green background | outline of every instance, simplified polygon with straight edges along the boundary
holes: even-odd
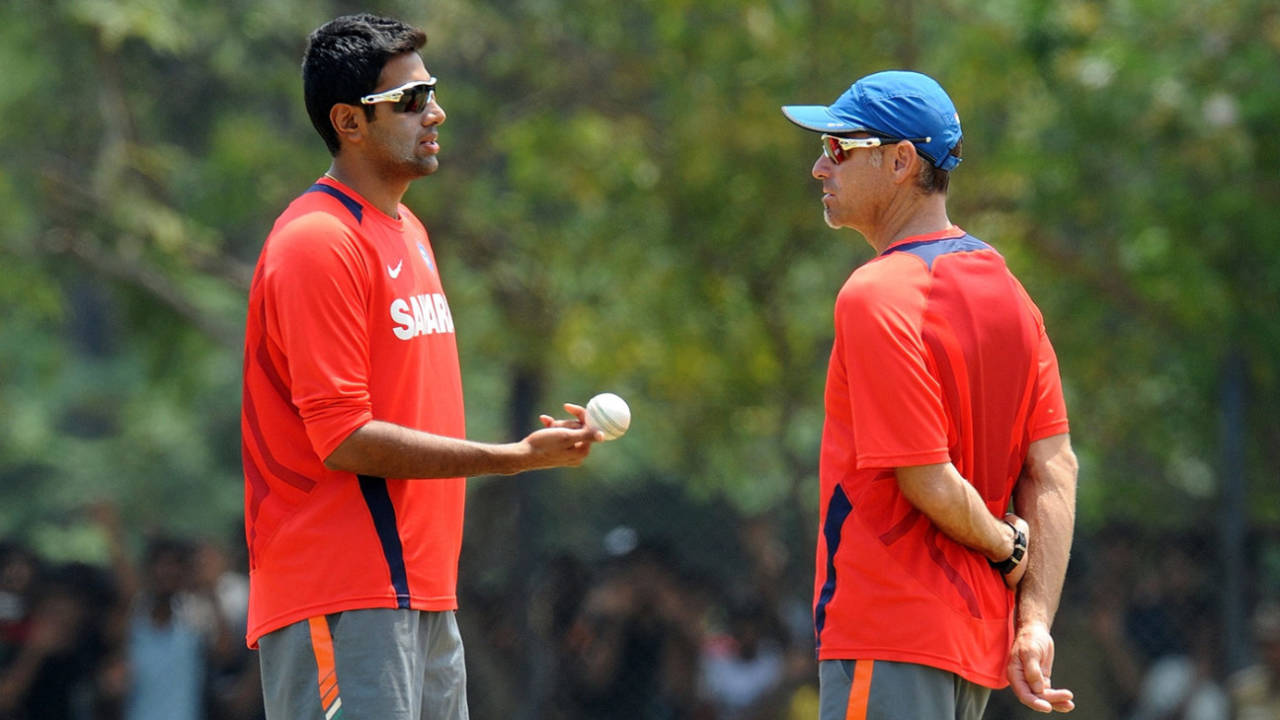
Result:
[[[303,112],[298,67],[307,33],[333,15],[369,8],[426,28],[425,64],[440,79],[442,170],[414,185],[405,199],[430,229],[457,327],[472,438],[508,441],[535,427],[537,415],[608,389],[629,399],[634,427],[623,440],[596,448],[583,469],[472,482],[464,582],[519,585],[555,552],[600,555],[600,535],[620,523],[669,540],[693,565],[731,576],[734,518],[770,516],[778,523],[798,597],[808,592],[816,519],[817,455],[833,296],[849,272],[872,254],[858,234],[825,227],[810,166],[820,151],[815,138],[784,120],[779,105],[829,103],[859,75],[886,68],[914,68],[939,78],[961,110],[966,158],[952,179],[951,219],[999,249],[1041,307],[1059,355],[1080,465],[1078,530],[1085,543],[1104,527],[1126,524],[1152,542],[1168,533],[1196,533],[1203,563],[1243,562],[1249,598],[1280,593],[1275,537],[1280,526],[1280,321],[1280,6],[1260,0],[837,2],[830,0],[563,0],[384,2],[376,6],[314,0],[10,0],[0,6],[0,536],[21,536],[51,559],[106,559],[84,508],[102,500],[118,505],[135,541],[154,530],[227,538],[240,520],[239,379],[245,299],[253,262],[275,215],[328,166],[328,156]]]

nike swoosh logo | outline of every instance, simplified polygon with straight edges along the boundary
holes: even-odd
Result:
[[[394,268],[388,264],[387,269],[389,274],[392,279],[396,279],[402,270],[403,260],[401,260]]]

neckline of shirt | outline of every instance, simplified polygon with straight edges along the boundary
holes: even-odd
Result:
[[[377,218],[382,222],[389,224],[400,229],[404,223],[405,207],[402,202],[398,204],[401,217],[397,218],[390,216],[369,202],[366,198],[346,184],[326,172],[317,182],[331,186],[356,200],[361,206],[366,214]]]
[[[927,242],[946,239],[952,239],[962,237],[967,234],[962,228],[953,224],[949,227],[941,230],[919,235],[915,235],[903,238],[892,243],[883,250],[880,254],[882,255],[899,246],[910,243]]]

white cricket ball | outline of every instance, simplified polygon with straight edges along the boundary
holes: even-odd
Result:
[[[631,416],[629,407],[625,401],[617,395],[612,393],[600,393],[591,398],[586,405],[586,423],[589,428],[601,431],[606,441],[616,439],[625,433],[629,427]]]

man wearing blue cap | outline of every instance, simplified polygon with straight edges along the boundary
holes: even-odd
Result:
[[[824,216],[830,227],[858,230],[878,256],[855,270],[838,294],[834,315],[836,335],[828,370],[820,468],[821,497],[814,608],[821,688],[821,720],[979,719],[993,689],[1011,685],[1021,702],[1040,712],[1073,710],[1073,693],[1050,685],[1054,648],[1050,630],[1061,592],[1073,530],[1076,472],[1057,362],[1039,311],[994,249],[949,222],[946,203],[950,172],[960,164],[962,128],[955,107],[938,82],[920,73],[888,70],[859,79],[830,106],[786,106],[781,109],[794,124],[821,134],[822,151],[811,172],[822,184]]]

